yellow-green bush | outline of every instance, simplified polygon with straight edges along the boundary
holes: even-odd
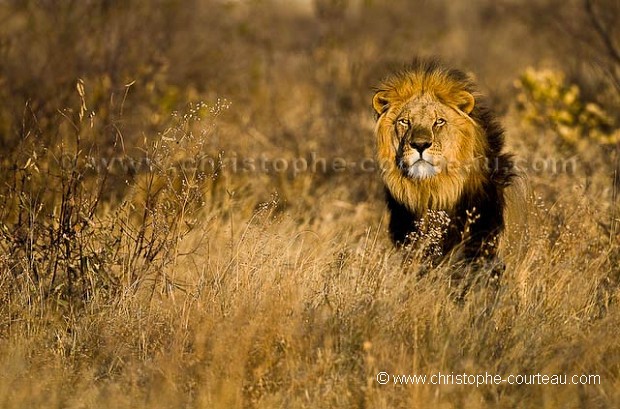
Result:
[[[578,85],[568,82],[563,71],[548,69],[537,69],[529,67],[520,77],[515,84],[519,92],[517,98],[518,106],[525,120],[529,123],[543,127],[551,127],[566,145],[579,148],[580,144],[594,142],[603,145],[614,145],[620,142],[620,131],[612,116],[605,109],[595,102],[585,100]]]

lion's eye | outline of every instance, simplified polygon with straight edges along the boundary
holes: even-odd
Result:
[[[446,121],[446,120],[442,118],[438,118],[435,122],[435,126],[439,127],[445,125]]]
[[[397,122],[398,124],[406,127],[409,126],[409,120],[405,118],[400,118]]]

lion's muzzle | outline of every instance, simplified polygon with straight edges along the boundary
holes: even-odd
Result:
[[[432,137],[432,133],[422,129],[418,128],[407,133],[401,142],[396,159],[397,165],[404,175],[413,179],[425,179],[436,175],[441,172],[441,168],[438,164],[437,158],[431,154],[433,146]]]
[[[397,165],[404,175],[413,179],[424,179],[432,177],[440,173],[442,168],[437,164],[438,160],[429,153],[428,150],[424,150],[420,155],[420,150],[410,149],[405,153],[396,157]]]

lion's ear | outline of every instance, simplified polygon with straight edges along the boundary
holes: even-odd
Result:
[[[466,91],[462,91],[457,94],[456,99],[458,108],[466,114],[470,114],[474,108],[475,104],[475,100],[474,96],[470,93]]]
[[[378,115],[380,115],[384,113],[389,107],[389,100],[387,97],[387,92],[385,91],[379,91],[377,92],[376,92],[373,98],[372,103],[374,109]]]

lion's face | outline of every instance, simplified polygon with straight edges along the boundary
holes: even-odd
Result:
[[[453,172],[461,169],[464,161],[475,156],[474,146],[461,131],[468,120],[463,115],[429,95],[422,95],[414,98],[406,103],[393,117],[393,142],[395,166],[407,177],[413,179],[423,179],[432,178],[444,172]]]
[[[383,178],[388,188],[397,199],[412,209],[441,208],[453,206],[466,188],[475,189],[484,177],[479,169],[480,159],[484,159],[487,143],[483,132],[475,121],[469,116],[474,106],[474,98],[470,93],[461,90],[450,92],[444,95],[427,92],[412,92],[404,93],[399,88],[377,92],[373,100],[373,105],[378,115],[376,131],[378,156]]]

